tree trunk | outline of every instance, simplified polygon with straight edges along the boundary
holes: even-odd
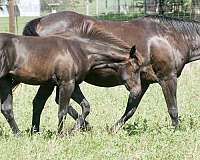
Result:
[[[117,0],[118,4],[118,12],[120,15],[120,0]]]
[[[86,15],[89,15],[89,0],[86,0]]]
[[[9,32],[15,33],[15,14],[14,10],[15,0],[8,0],[8,4],[9,18]]]
[[[159,0],[159,15],[163,15],[164,14],[164,10],[163,5],[164,7],[164,0]]]
[[[100,1],[96,0],[96,16],[100,15],[99,14],[99,2]]]

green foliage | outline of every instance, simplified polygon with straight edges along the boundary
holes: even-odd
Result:
[[[109,13],[107,15],[103,14],[96,17],[96,18],[104,20],[108,20],[121,21],[125,21],[130,20],[136,18],[140,16],[142,16],[145,14],[141,13],[137,13],[133,14],[135,13],[129,14],[121,14],[123,13],[119,14]]]
[[[68,8],[69,10],[69,8],[73,9],[71,8],[76,8],[83,0],[82,1],[78,0],[42,0],[40,1],[41,5],[41,11],[44,12],[51,12],[52,7],[53,8],[60,11],[65,10]],[[56,6],[53,6],[51,5],[56,4]],[[58,3],[58,7],[57,5]]]

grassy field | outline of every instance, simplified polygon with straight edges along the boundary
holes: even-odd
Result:
[[[178,103],[181,122],[180,123],[180,129],[174,133],[169,116],[167,112],[167,108],[160,87],[156,84],[152,85],[144,97],[135,115],[129,120],[124,128],[116,135],[110,135],[107,131],[107,126],[111,126],[124,112],[128,97],[128,93],[123,86],[111,88],[103,88],[95,87],[84,83],[80,86],[91,104],[92,108],[91,114],[89,115],[88,120],[94,128],[88,132],[79,132],[72,136],[67,136],[62,138],[56,137],[57,123],[57,106],[54,101],[55,94],[48,100],[41,118],[41,132],[36,135],[32,136],[26,131],[30,129],[32,114],[32,100],[36,92],[38,87],[34,87],[26,85],[20,85],[14,93],[14,111],[16,120],[23,133],[21,137],[14,137],[4,117],[0,113],[0,159],[3,160],[60,160],[64,159],[81,160],[140,160],[153,160],[157,159],[164,160],[180,160],[184,159],[191,160],[200,160],[200,98],[199,94],[200,86],[200,65],[197,61],[192,64],[187,66],[184,71],[178,82]],[[73,126],[74,122],[68,115],[64,128],[66,132]],[[70,103],[80,111],[80,107],[72,101]],[[1,18],[0,20],[0,27],[2,27]]]

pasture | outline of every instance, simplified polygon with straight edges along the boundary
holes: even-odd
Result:
[[[43,159],[74,159],[93,160],[106,159],[117,160],[121,159],[125,160],[142,159],[167,159],[200,159],[200,98],[199,94],[200,86],[200,62],[195,62],[186,66],[178,82],[178,89],[177,93],[180,121],[180,127],[175,133],[171,125],[171,121],[167,112],[167,108],[160,88],[157,83],[152,85],[143,98],[135,115],[127,123],[124,128],[120,130],[118,134],[112,135],[107,132],[107,128],[111,126],[124,112],[128,97],[128,93],[123,86],[111,88],[103,88],[95,87],[84,83],[80,86],[90,103],[92,108],[91,113],[87,119],[93,127],[91,131],[85,132],[79,132],[72,136],[69,135],[63,138],[56,137],[57,125],[58,121],[57,116],[57,106],[54,101],[55,94],[49,99],[42,114],[41,123],[41,132],[31,137],[29,130],[31,125],[32,111],[32,101],[36,92],[38,87],[25,85],[21,85],[14,91],[14,112],[16,120],[20,128],[23,132],[21,137],[14,137],[7,123],[2,114],[0,116],[0,159],[38,160]],[[63,129],[67,132],[70,127],[75,123],[68,115]],[[80,111],[80,107],[72,101],[70,103]],[[0,27],[1,31],[7,31],[2,29],[2,22],[0,18]],[[19,25],[19,31],[21,32],[23,25]],[[26,21],[23,19],[18,19],[22,22]]]

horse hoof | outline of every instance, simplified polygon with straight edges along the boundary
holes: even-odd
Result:
[[[60,138],[63,138],[67,135],[62,131],[60,132],[56,135]]]
[[[91,126],[89,122],[85,121],[85,123],[83,123],[82,127],[81,125],[81,131],[91,131],[93,127]]]
[[[14,136],[18,138],[22,136],[22,132],[21,131],[17,131],[19,132],[14,133]]]
[[[107,130],[109,134],[116,134],[117,133],[119,129],[115,127],[117,126],[114,126],[116,125],[112,126],[110,129],[107,125]]]
[[[109,128],[109,126],[106,126],[106,129],[109,134],[115,134],[116,132],[114,128],[114,127]]]

